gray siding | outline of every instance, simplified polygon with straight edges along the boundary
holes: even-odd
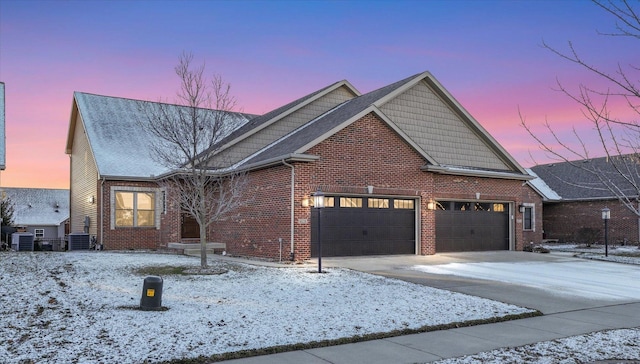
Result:
[[[84,232],[85,217],[88,216],[90,220],[89,234],[93,235],[97,235],[97,209],[99,196],[97,187],[98,183],[98,174],[95,161],[91,151],[80,114],[78,114],[73,140],[73,144],[71,153],[70,210],[70,232]],[[95,197],[95,203],[90,202],[91,196]]]
[[[235,163],[263,148],[273,142],[320,115],[355,96],[345,87],[341,87],[335,90],[277,121],[259,132],[250,136],[234,145],[225,151],[225,157],[229,163]]]
[[[34,234],[34,238],[35,236],[35,230],[38,229],[43,229],[44,231],[44,235],[43,240],[50,239],[64,238],[64,224],[62,224],[63,228],[62,231],[62,235],[59,235],[59,227],[53,226],[30,226],[26,227],[27,232]]]
[[[407,135],[440,164],[444,165],[463,166],[501,170],[511,170],[469,125],[457,114],[424,82],[420,82],[410,89],[389,101],[380,108],[394,122],[407,133]]]

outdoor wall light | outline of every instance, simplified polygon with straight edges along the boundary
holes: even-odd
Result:
[[[316,208],[324,208],[324,194],[322,193],[323,192],[319,190],[313,194],[313,206]]]
[[[436,208],[436,202],[432,200],[430,200],[427,204],[427,209],[430,210],[435,210]]]
[[[519,211],[520,213],[524,213],[525,211],[525,206],[523,205],[519,205]]]
[[[94,204],[95,202],[95,196],[90,196],[88,200],[90,204]]]
[[[302,198],[301,202],[301,206],[304,207],[309,207],[313,205],[313,201],[309,198],[310,197],[306,195]]]

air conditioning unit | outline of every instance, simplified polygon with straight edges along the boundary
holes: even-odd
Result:
[[[90,250],[90,239],[89,234],[85,233],[70,233],[68,236],[68,251],[77,250]]]
[[[21,232],[19,233],[13,233],[11,240],[11,246],[13,250],[18,251],[34,251],[34,235],[31,233],[27,233]]]

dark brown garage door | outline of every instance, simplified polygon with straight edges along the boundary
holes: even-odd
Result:
[[[439,201],[436,213],[436,252],[486,251],[509,249],[509,226],[508,203],[487,203],[471,202]]]
[[[321,222],[319,219],[319,209],[312,209],[312,236],[311,253],[313,257],[318,257],[318,237],[322,238],[322,256],[349,256],[372,255],[415,254],[415,199],[397,199],[382,197],[359,197],[331,196],[325,198],[327,207],[322,210]],[[321,230],[320,237],[318,233],[319,223]]]

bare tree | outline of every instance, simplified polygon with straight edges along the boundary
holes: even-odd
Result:
[[[572,43],[568,41],[568,51],[562,51],[543,42],[544,47],[559,57],[587,71],[605,83],[604,88],[582,84],[578,85],[577,91],[572,91],[557,79],[558,90],[575,102],[580,108],[585,119],[592,127],[593,135],[600,147],[598,153],[604,152],[608,162],[608,167],[605,171],[596,164],[574,162],[578,160],[588,160],[592,158],[593,147],[574,126],[572,136],[569,140],[563,139],[547,119],[544,123],[544,128],[549,137],[543,137],[541,133],[536,133],[520,112],[520,123],[547,154],[556,160],[569,163],[574,167],[593,175],[601,182],[601,186],[617,198],[631,211],[640,216],[638,201],[640,194],[640,111],[640,65],[619,61],[614,71],[610,72],[593,65],[581,56]],[[604,33],[598,32],[600,36],[628,38],[631,42],[640,40],[640,5],[626,0],[619,1],[609,0],[593,0],[594,4],[600,8],[615,21],[615,31]],[[620,115],[620,105],[630,111],[631,117]],[[579,181],[563,181],[584,188],[594,188],[593,186],[581,185]],[[637,49],[636,43],[629,46]],[[581,128],[582,133],[589,128]],[[631,62],[638,62],[634,58]]]
[[[230,93],[230,86],[218,74],[209,79],[205,75],[205,65],[192,66],[193,54],[184,53],[180,58],[175,71],[181,82],[176,104],[161,103],[145,103],[143,107],[146,117],[143,127],[153,136],[152,154],[155,159],[170,169],[170,173],[159,178],[159,183],[167,189],[169,200],[180,206],[181,212],[190,215],[198,223],[201,254],[201,267],[207,268],[206,244],[208,227],[241,205],[241,196],[246,184],[246,175],[230,168],[223,158],[218,155],[220,141],[233,130],[245,118],[234,111],[238,102]]]

